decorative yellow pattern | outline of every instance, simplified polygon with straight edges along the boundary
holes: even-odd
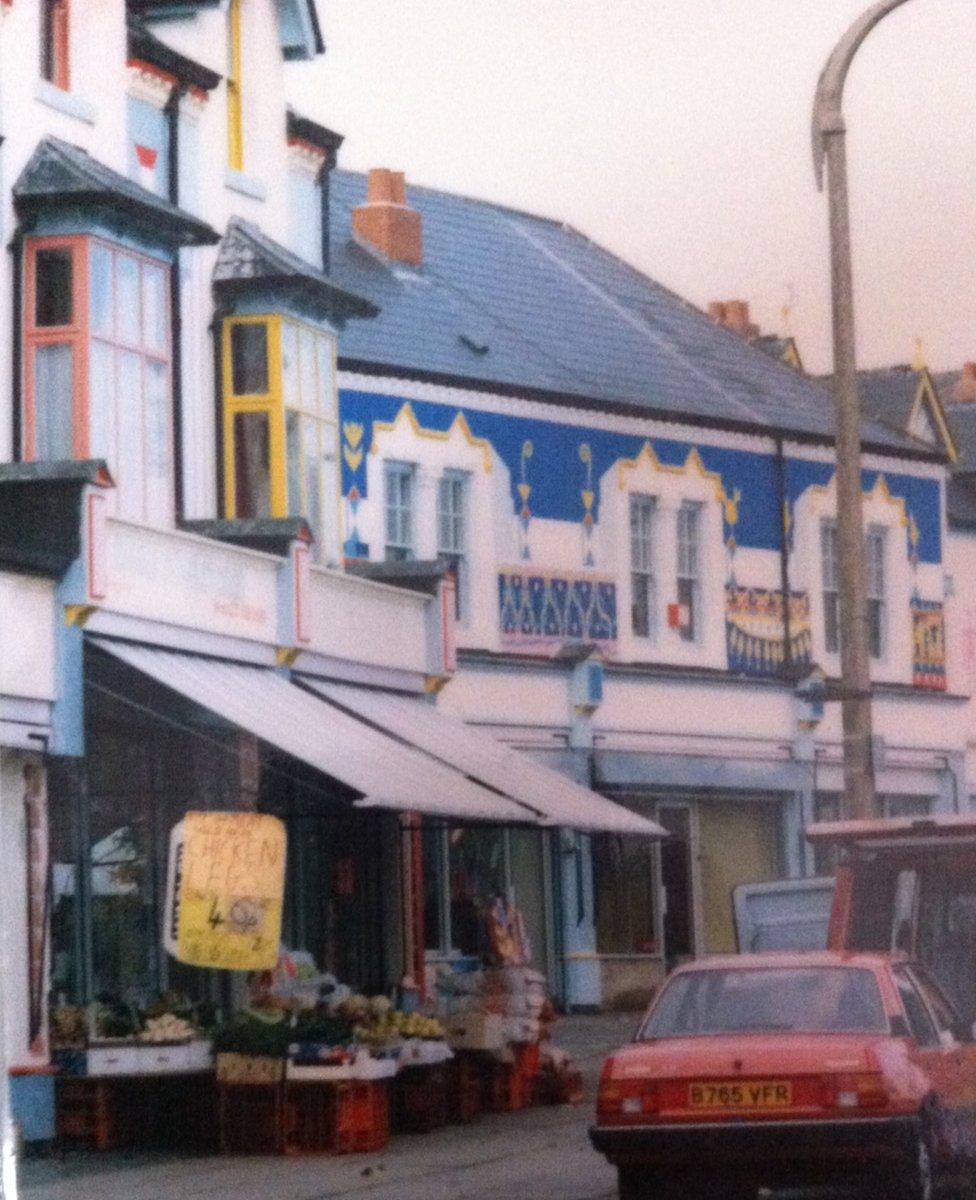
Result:
[[[374,454],[378,452],[377,434],[384,432],[394,432],[403,420],[416,436],[442,442],[449,441],[455,429],[459,430],[470,445],[481,450],[483,457],[484,471],[491,472],[493,465],[491,444],[488,439],[474,436],[463,412],[458,412],[447,431],[428,429],[421,426],[410,403],[406,402],[400,409],[392,422],[373,422],[373,437],[370,452]]]

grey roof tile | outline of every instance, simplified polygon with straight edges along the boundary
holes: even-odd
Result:
[[[779,431],[826,440],[834,436],[831,403],[820,385],[756,349],[734,333],[712,322],[704,313],[568,226],[488,203],[421,187],[407,187],[407,201],[423,215],[424,264],[419,270],[385,262],[353,240],[350,211],[365,200],[366,178],[357,172],[335,171],[332,175],[332,276],[337,283],[373,300],[381,309],[378,319],[349,327],[339,348],[343,363],[533,393],[580,406],[604,406],[742,428]],[[927,449],[878,422],[865,422],[865,444],[923,454]]]

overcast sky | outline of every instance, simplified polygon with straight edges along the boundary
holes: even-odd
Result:
[[[812,96],[822,61],[867,0],[381,0],[318,0],[329,50],[323,59],[293,71],[295,106],[346,135],[339,165],[354,169],[384,166],[404,170],[411,181],[493,200],[567,221],[699,305],[717,298],[746,298],[765,331],[784,331],[783,306],[809,370],[830,367],[826,208],[813,180],[809,131]],[[875,31],[858,56],[847,90],[860,358],[863,366],[910,360],[918,336],[931,366],[948,369],[976,356],[976,0],[912,0]]]

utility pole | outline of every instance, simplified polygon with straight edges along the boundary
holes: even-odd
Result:
[[[908,0],[882,0],[867,11],[851,27],[833,51],[820,76],[813,111],[813,152],[818,189],[823,190],[825,165],[829,208],[834,364],[833,381],[836,427],[836,458],[837,522],[841,645],[844,782],[843,815],[861,820],[878,816],[873,768],[870,663],[868,640],[861,465],[860,409],[857,385],[853,285],[845,122],[842,109],[844,85],[856,52],[878,22]]]

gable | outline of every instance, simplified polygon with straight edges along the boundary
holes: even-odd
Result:
[[[944,409],[928,370],[924,369],[921,374],[917,393],[906,426],[906,432],[911,436],[944,452],[952,462],[957,462],[959,455]]]

